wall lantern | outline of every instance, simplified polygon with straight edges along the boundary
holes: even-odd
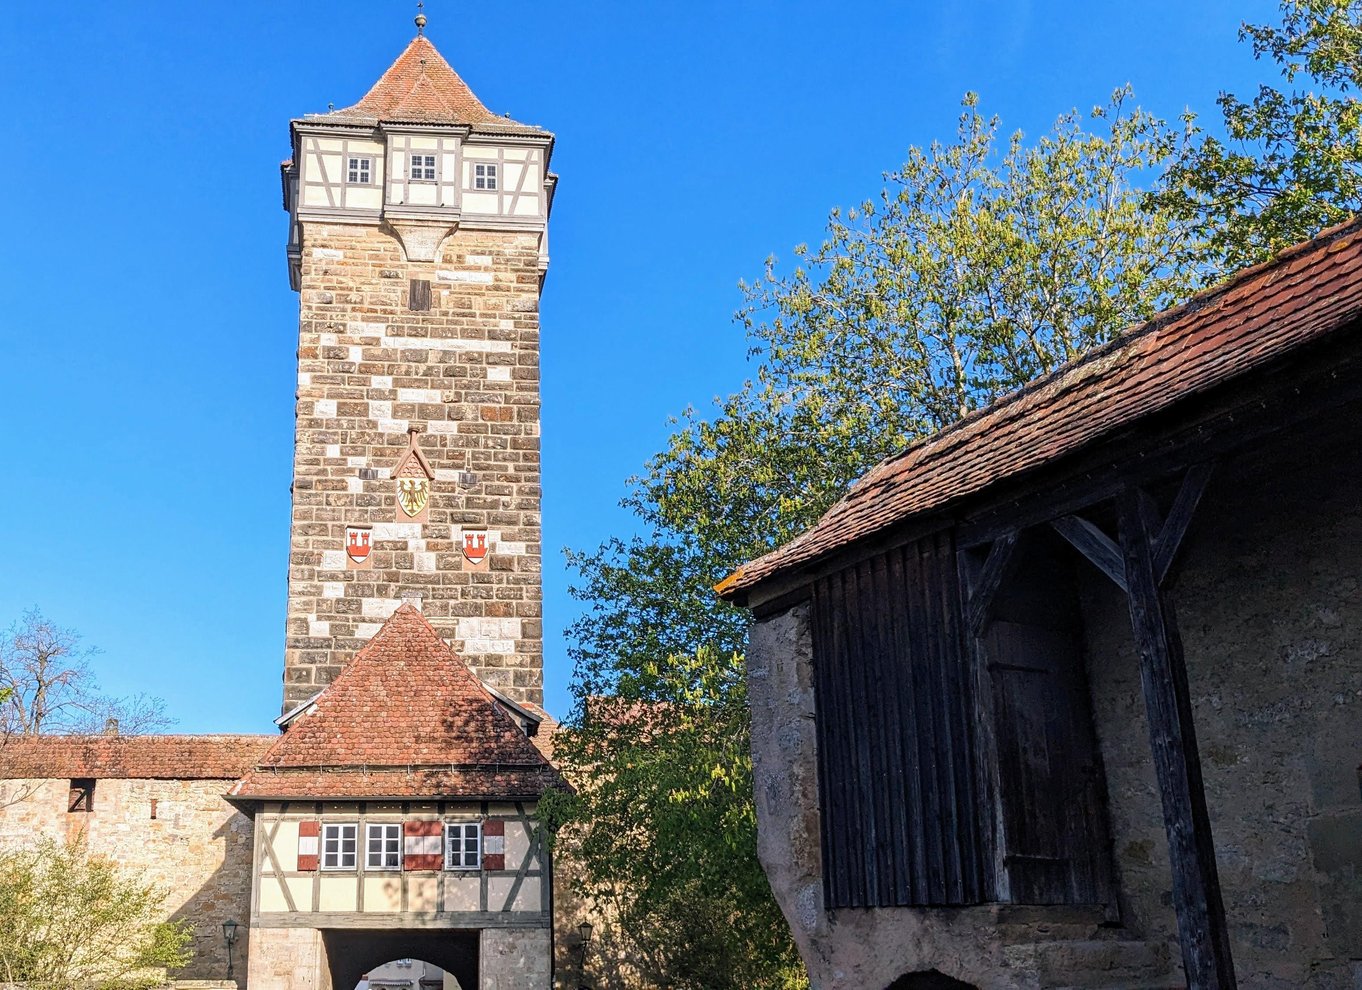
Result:
[[[223,936],[227,949],[227,979],[233,979],[233,957],[232,948],[239,936],[239,924],[230,918],[222,923]]]
[[[580,974],[584,974],[584,968],[587,949],[593,930],[592,922],[584,921],[576,927],[580,938],[579,946],[580,950],[578,970]]]

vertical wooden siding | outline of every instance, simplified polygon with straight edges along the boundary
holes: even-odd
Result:
[[[982,834],[977,807],[971,727],[974,715],[952,536],[941,532],[816,581],[813,596],[815,681],[825,894],[828,908],[970,904],[984,901]]]

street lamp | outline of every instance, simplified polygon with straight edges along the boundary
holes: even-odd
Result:
[[[227,949],[227,977],[230,981],[233,977],[233,959],[232,948],[238,937],[239,923],[229,919],[222,923],[223,936]]]
[[[577,926],[580,939],[579,944],[580,953],[578,970],[580,978],[585,979],[585,960],[587,949],[593,930],[592,922],[584,921]]]

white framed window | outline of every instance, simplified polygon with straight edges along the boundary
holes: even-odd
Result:
[[[400,824],[379,823],[369,823],[366,830],[366,870],[400,870],[402,865],[402,828]]]
[[[436,177],[436,156],[432,154],[413,154],[410,158],[410,178],[415,181],[434,181]]]
[[[349,156],[347,160],[347,182],[351,184],[358,184],[367,185],[372,183],[372,159],[368,157]]]
[[[480,190],[496,190],[498,186],[498,165],[493,163],[475,163],[474,168],[474,188]]]
[[[357,858],[357,823],[324,823],[322,829],[322,846],[321,869],[326,870],[355,870]]]
[[[445,866],[447,870],[475,870],[481,867],[481,822],[447,822],[445,826],[445,841],[446,845]]]

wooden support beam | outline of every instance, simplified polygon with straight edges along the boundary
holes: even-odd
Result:
[[[1091,522],[1074,515],[1068,515],[1051,521],[1052,528],[1117,585],[1123,591],[1127,591],[1127,583],[1121,549],[1104,532]]]
[[[1019,538],[1018,532],[1014,531],[1000,536],[994,541],[977,577],[971,584],[966,608],[969,630],[972,635],[979,636],[987,622],[994,599],[1009,573]]]
[[[1173,504],[1159,532],[1153,548],[1153,560],[1156,580],[1160,586],[1164,584],[1201,498],[1205,491],[1212,473],[1212,464],[1207,462],[1194,465],[1187,470]]]
[[[1128,583],[1128,602],[1141,669],[1154,763],[1160,790],[1172,871],[1173,897],[1188,990],[1234,990],[1236,982],[1207,809],[1184,658],[1173,609],[1160,590],[1155,558],[1157,535],[1167,527],[1159,525],[1152,500],[1143,491],[1131,487],[1118,500],[1120,537]]]

